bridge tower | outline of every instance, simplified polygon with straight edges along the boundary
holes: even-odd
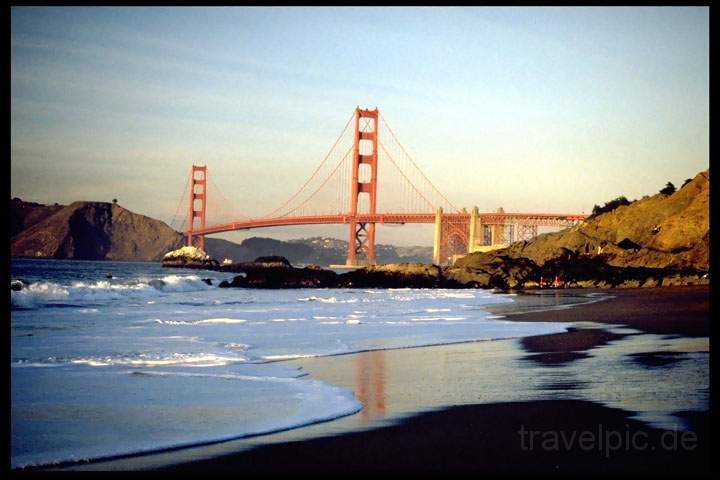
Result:
[[[187,237],[187,246],[193,246],[193,233],[195,226],[195,219],[199,219],[199,228],[204,228],[206,220],[207,194],[207,166],[192,165],[191,172],[191,188],[189,198],[188,224]],[[204,235],[198,235],[197,247],[205,251]]]
[[[349,243],[346,264],[351,265],[357,265],[359,256],[364,255],[368,264],[375,264],[376,260],[375,249],[375,222],[360,222],[357,218],[358,214],[376,214],[377,202],[378,134],[378,109],[370,110],[363,110],[356,106],[355,117],[355,125],[352,178],[351,182]],[[366,202],[367,211],[361,211],[361,195],[366,195],[370,198]]]

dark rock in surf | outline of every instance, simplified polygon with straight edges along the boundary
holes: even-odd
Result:
[[[402,263],[398,264],[371,265],[339,275],[338,286],[342,287],[357,288],[433,288],[441,286],[443,282],[442,270],[439,266],[417,263]]]
[[[221,267],[221,271],[232,271],[242,274],[235,276],[231,282],[222,281],[220,288],[234,287],[245,288],[326,288],[336,286],[336,273],[332,271],[309,267],[303,268],[294,268],[288,260],[283,257],[259,257],[253,262],[245,262]]]

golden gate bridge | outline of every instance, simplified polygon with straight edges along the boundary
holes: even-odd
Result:
[[[538,234],[538,227],[567,227],[583,221],[586,216],[582,214],[532,213],[497,212],[481,213],[476,206],[469,212],[459,209],[428,179],[408,153],[377,108],[370,110],[357,107],[325,157],[298,190],[279,206],[263,215],[254,217],[243,215],[210,178],[207,165],[192,165],[190,177],[178,207],[188,200],[188,213],[179,230],[184,232],[188,245],[194,245],[204,250],[205,235],[238,230],[295,225],[341,224],[349,226],[346,266],[375,263],[376,225],[435,224],[433,263],[448,263],[454,256],[532,238]]]

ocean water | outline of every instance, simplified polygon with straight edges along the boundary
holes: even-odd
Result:
[[[220,441],[294,428],[357,413],[362,406],[351,390],[312,379],[281,360],[309,356],[335,355],[363,351],[526,336],[566,331],[568,324],[509,322],[485,311],[487,305],[513,302],[513,296],[483,290],[403,289],[297,289],[277,290],[221,289],[215,286],[232,274],[164,268],[154,263],[12,260],[12,277],[27,284],[21,291],[11,291],[11,460],[12,468],[147,452]]]

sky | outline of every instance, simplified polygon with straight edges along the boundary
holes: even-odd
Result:
[[[490,211],[585,213],[622,194],[631,200],[656,193],[669,181],[677,185],[709,167],[709,9],[705,7],[560,7],[472,8],[222,7],[203,8],[13,7],[11,11],[11,195],[29,201],[66,204],[78,200],[110,201],[115,197],[124,208],[168,222],[174,218],[192,163],[207,164],[215,184],[248,215],[260,215],[281,204],[302,185],[327,152],[355,107],[378,108],[425,175],[457,206]],[[347,227],[309,226],[246,231],[220,235],[237,242],[252,235],[283,239],[322,235],[347,238]],[[431,226],[380,227],[377,243],[432,245]]]

